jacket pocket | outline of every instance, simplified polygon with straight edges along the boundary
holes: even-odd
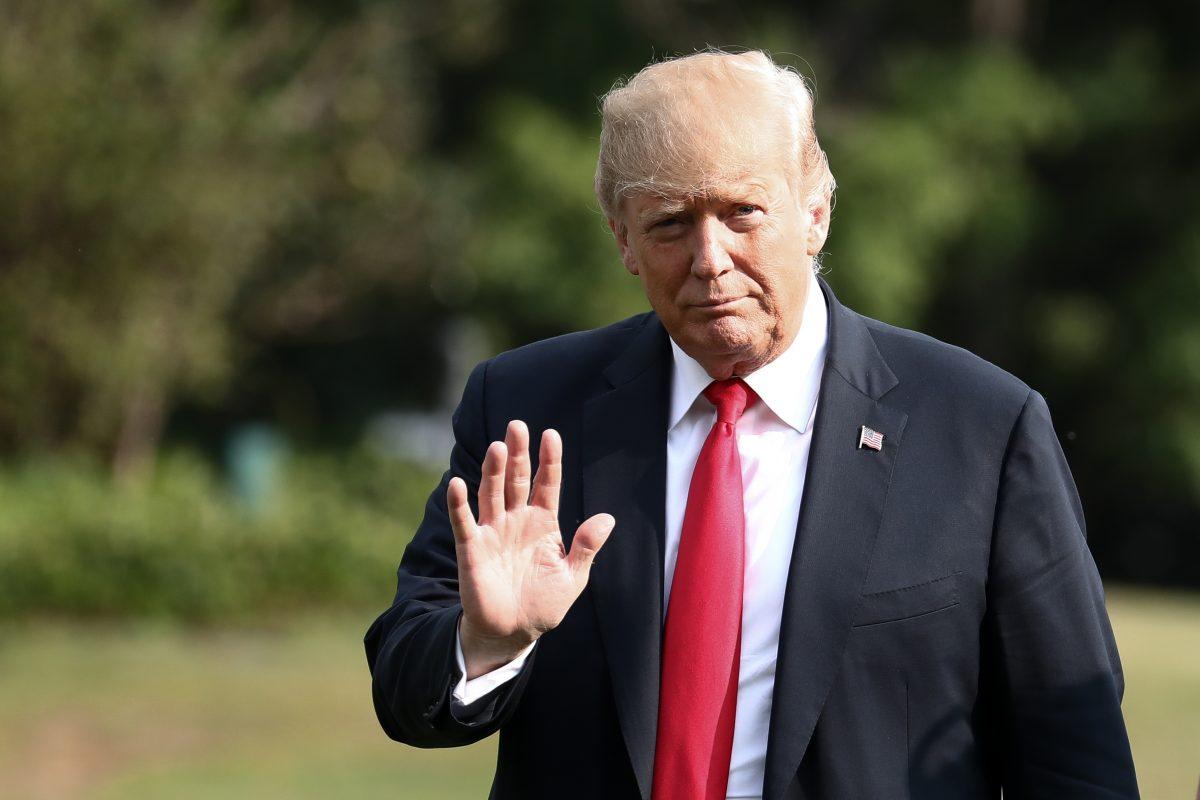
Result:
[[[955,573],[907,587],[862,595],[852,619],[852,626],[857,627],[902,621],[956,606],[959,602],[958,587],[960,572]]]

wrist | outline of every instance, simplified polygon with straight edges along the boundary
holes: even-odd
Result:
[[[492,671],[511,662],[539,637],[523,631],[504,636],[489,635],[478,631],[465,612],[460,616],[458,629],[460,644],[467,669],[466,678],[470,680]]]

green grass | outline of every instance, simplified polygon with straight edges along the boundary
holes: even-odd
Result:
[[[1200,783],[1200,595],[1177,593],[1170,594],[1128,589],[1109,592],[1109,609],[1125,672],[1126,686],[1123,705],[1143,797],[1149,800],[1190,800],[1197,796]]]
[[[310,616],[268,627],[200,631],[143,624],[110,626],[51,623],[0,628],[0,797],[28,800],[167,798],[185,800],[303,798],[486,798],[495,756],[494,740],[458,750],[422,751],[388,741],[374,718],[361,639],[371,615],[333,617]],[[1121,590],[1110,592],[1110,608],[1126,671],[1125,709],[1145,798],[1193,798],[1200,775],[1200,596]]]
[[[361,642],[369,616],[298,619],[278,628],[201,632],[161,627],[44,625],[24,630],[7,628],[0,639],[0,798],[39,798],[230,798],[486,798],[495,756],[494,741],[458,750],[422,751],[390,741],[379,727],[371,705],[369,679]]]

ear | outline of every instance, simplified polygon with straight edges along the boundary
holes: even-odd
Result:
[[[806,248],[808,256],[815,256],[819,254],[824,246],[828,234],[831,205],[831,199],[829,195],[825,195],[811,202],[808,211],[809,216]]]
[[[627,226],[622,222],[610,217],[607,221],[617,243],[621,259],[626,269],[634,276],[639,275],[639,268],[636,257],[630,245]]]

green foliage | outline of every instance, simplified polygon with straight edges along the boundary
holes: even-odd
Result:
[[[469,308],[500,332],[501,344],[514,345],[527,335],[547,335],[561,331],[598,327],[649,308],[639,282],[622,267],[613,238],[592,189],[596,160],[596,135],[531,99],[517,95],[498,98],[487,107],[485,131],[473,174],[478,187],[470,202],[478,217],[457,247],[462,247],[462,268],[470,271],[477,292],[469,300]],[[518,341],[504,341],[508,328]]]
[[[1088,513],[1090,541],[1107,576],[1200,581],[1200,295],[1200,88],[1192,17],[1167,7],[988,4],[900,11],[887,4],[756,5],[452,2],[291,3],[14,0],[0,9],[0,460],[55,464],[45,481],[78,494],[65,508],[105,509],[91,529],[75,511],[69,558],[99,557],[116,547],[103,538],[130,518],[130,531],[170,525],[182,541],[190,528],[148,499],[150,483],[178,493],[224,533],[207,558],[249,546],[230,533],[239,527],[221,495],[174,461],[149,478],[157,444],[200,441],[210,451],[237,425],[265,420],[301,444],[354,442],[372,413],[453,395],[442,383],[447,358],[443,322],[456,315],[485,322],[491,352],[561,332],[602,325],[647,308],[639,283],[624,271],[591,189],[598,134],[597,95],[650,60],[714,45],[769,48],[820,86],[815,122],[839,186],[823,268],[840,296],[859,311],[963,345],[1025,379],[1049,399]],[[8,473],[25,488],[0,514],[61,544],[63,505],[37,487],[34,465]],[[53,553],[40,555],[37,590],[68,599],[72,584],[51,581]],[[106,464],[123,479],[113,488],[92,468],[60,468],[68,453]],[[258,527],[288,541],[282,511]]]
[[[939,286],[953,278],[947,275],[950,251],[970,247],[972,260],[982,268],[1002,268],[1029,238],[1037,209],[1026,154],[1052,142],[1060,147],[1073,122],[1072,109],[1060,89],[1014,51],[997,48],[970,48],[934,53],[922,50],[899,55],[882,64],[884,97],[877,105],[848,112],[833,111],[822,135],[840,188],[825,263],[833,269],[847,301],[897,325],[919,325]]]
[[[201,621],[287,612],[320,607],[375,607],[391,598],[396,565],[421,516],[426,497],[437,477],[425,471],[360,451],[340,457],[306,456],[292,459],[270,507],[259,514],[235,504],[204,462],[182,451],[164,458],[152,479],[116,487],[105,471],[92,464],[42,460],[0,473],[0,618],[57,613],[84,617],[149,616]]]
[[[0,447],[23,452],[67,446],[109,456],[119,468],[146,461],[171,410],[181,401],[218,399],[258,339],[288,335],[320,323],[355,296],[412,280],[415,228],[395,225],[395,214],[414,215],[412,178],[403,167],[422,136],[422,120],[401,39],[400,11],[380,8],[335,25],[284,9],[231,24],[220,5],[85,0],[63,6],[23,1],[0,6],[0,165]]]

